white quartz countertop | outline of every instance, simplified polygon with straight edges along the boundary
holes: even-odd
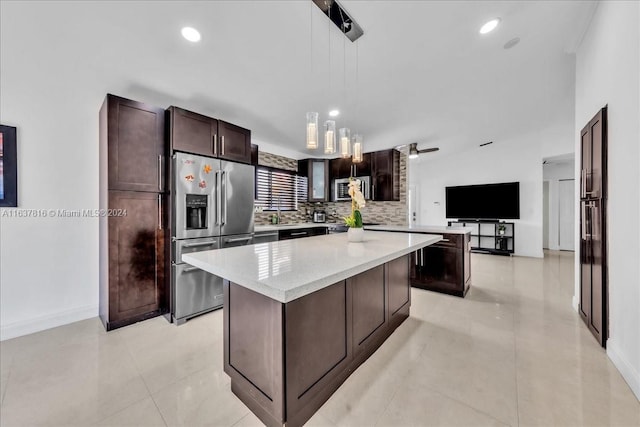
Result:
[[[347,242],[347,233],[342,233],[318,236],[184,254],[181,259],[187,263],[285,304],[286,303],[326,287],[350,277],[434,243],[442,239],[441,235],[364,231],[364,242],[354,243]]]
[[[386,225],[378,225],[374,226],[364,226],[365,230],[397,232],[437,234],[470,234],[474,229],[470,227],[456,227],[438,226],[420,225],[408,226]]]

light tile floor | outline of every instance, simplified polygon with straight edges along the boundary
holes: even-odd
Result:
[[[537,425],[640,426],[640,404],[571,307],[574,273],[572,252],[547,252],[545,259],[472,255],[473,287],[464,299],[413,289],[411,316],[342,386],[309,421],[308,426]],[[255,426],[261,423],[230,391],[229,379],[222,371],[222,311],[217,311],[175,327],[159,317],[106,334],[97,318],[76,323],[0,343],[0,425],[5,426],[55,425],[60,426]]]

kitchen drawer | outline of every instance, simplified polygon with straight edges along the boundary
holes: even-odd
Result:
[[[463,248],[464,242],[464,235],[454,234],[443,234],[443,239],[435,244],[431,245],[432,247],[449,248]]]
[[[327,227],[313,227],[311,228],[290,229],[286,230],[279,230],[279,240],[284,240],[315,236],[327,234]]]

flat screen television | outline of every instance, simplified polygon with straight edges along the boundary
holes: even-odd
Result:
[[[446,187],[446,217],[453,219],[520,219],[519,198],[519,182]]]

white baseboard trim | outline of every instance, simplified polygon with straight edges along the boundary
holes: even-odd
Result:
[[[618,347],[612,339],[607,339],[607,355],[618,370],[633,392],[638,400],[640,401],[640,376],[638,372],[629,362],[620,351]]]
[[[6,340],[52,328],[98,316],[98,305],[93,305],[73,309],[22,321],[6,324],[0,326],[0,341]]]
[[[579,300],[577,296],[575,294],[572,299],[572,305],[575,311],[578,312],[579,310]]]

